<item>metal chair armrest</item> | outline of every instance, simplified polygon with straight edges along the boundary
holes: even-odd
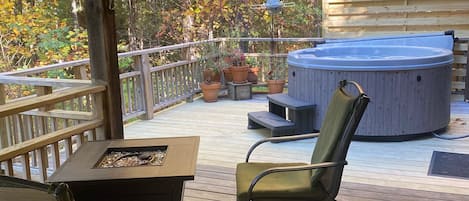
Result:
[[[347,161],[342,161],[338,162],[326,162],[307,165],[294,166],[284,167],[280,167],[270,168],[259,173],[252,181],[248,190],[248,200],[251,201],[252,197],[252,192],[255,186],[259,181],[259,180],[268,175],[274,173],[285,172],[294,171],[311,170],[320,168],[324,168],[347,165]]]
[[[319,136],[320,133],[313,133],[311,134],[306,134],[291,136],[276,137],[266,138],[258,141],[254,144],[252,145],[248,151],[245,162],[247,163],[249,160],[250,156],[254,150],[256,148],[260,145],[266,142],[280,142],[291,141],[307,139],[312,138]]]

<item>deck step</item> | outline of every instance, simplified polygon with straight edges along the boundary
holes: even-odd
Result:
[[[257,112],[252,112],[248,113],[248,116],[249,120],[253,121],[258,124],[269,129],[274,130],[293,129],[295,128],[295,124],[275,114],[265,111],[261,111]]]
[[[278,93],[280,94],[272,94],[267,96],[267,97],[269,101],[270,102],[283,107],[294,110],[302,110],[313,109],[315,108],[315,104],[313,104],[303,101],[296,99],[286,94]]]

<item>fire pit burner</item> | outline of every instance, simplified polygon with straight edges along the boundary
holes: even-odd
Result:
[[[118,148],[108,149],[99,162],[97,163],[96,168],[111,168],[124,167],[147,166],[156,166],[163,165],[164,160],[166,156],[166,147],[141,147],[137,148]]]

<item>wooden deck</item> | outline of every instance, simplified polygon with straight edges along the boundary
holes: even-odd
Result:
[[[201,137],[197,171],[195,181],[186,183],[185,200],[193,201],[210,200],[221,200],[226,201],[235,200],[235,178],[234,173],[236,164],[243,161],[249,146],[258,140],[267,136],[271,133],[266,129],[252,130],[247,130],[247,112],[267,110],[268,106],[266,95],[254,95],[252,100],[236,101],[222,99],[215,103],[205,103],[200,99],[188,104],[182,104],[155,114],[154,120],[133,122],[125,127],[125,139],[197,135]],[[411,141],[387,143],[369,142],[352,142],[347,158],[349,162],[344,171],[343,181],[338,200],[465,200],[469,200],[469,180],[429,176],[427,174],[429,165],[433,151],[445,151],[469,154],[469,138],[458,140],[443,140],[435,138],[428,138]],[[263,145],[253,153],[251,161],[298,162],[309,162],[316,139],[293,142]],[[455,97],[452,103],[452,114],[448,132],[452,135],[469,134],[469,103],[464,103],[460,97]]]

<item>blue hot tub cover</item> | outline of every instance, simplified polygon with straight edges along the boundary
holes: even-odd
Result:
[[[331,46],[343,46],[362,45],[360,46],[369,45],[376,45],[409,46],[419,46],[426,47],[441,48],[451,50],[453,49],[454,39],[454,31],[445,31],[447,32],[442,32],[419,34],[412,34],[389,36],[369,37],[365,37],[353,39],[327,39],[324,44],[319,44],[318,47]]]
[[[443,65],[447,65],[453,63],[453,56],[452,51],[446,49],[429,47],[380,45],[364,46],[353,45],[355,46],[325,46],[314,48],[303,49],[295,51],[289,53],[288,58],[288,64],[293,66],[307,68],[330,70],[351,71],[382,71],[405,70],[425,69],[439,67]]]

